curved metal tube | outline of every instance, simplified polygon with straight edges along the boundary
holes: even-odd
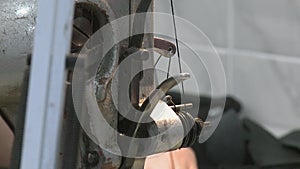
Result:
[[[188,73],[181,73],[181,74],[177,76],[171,77],[162,82],[155,90],[151,92],[149,96],[143,103],[141,107],[141,111],[146,112],[151,112],[162,97],[172,88],[178,84],[190,78],[190,74]]]

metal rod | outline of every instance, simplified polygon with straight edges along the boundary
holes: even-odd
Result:
[[[171,108],[175,111],[185,110],[190,109],[194,106],[193,105],[192,103],[188,103],[186,104],[182,104],[178,105],[168,106]]]
[[[171,63],[171,56],[169,59],[168,65],[167,76],[167,80],[169,77],[169,75]]]
[[[163,55],[160,55],[154,65],[155,68],[157,64],[158,63],[162,56]]]

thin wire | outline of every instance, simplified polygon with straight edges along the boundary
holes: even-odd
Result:
[[[178,38],[176,24],[175,16],[174,7],[173,0],[170,0],[171,8],[172,16],[173,20],[173,24],[175,36],[176,43],[177,53],[178,58],[179,68],[180,73],[182,73],[182,70],[180,56],[180,51],[179,47]],[[181,83],[182,85],[182,89],[184,95],[184,89],[183,82]]]
[[[177,32],[175,18],[174,9],[173,0],[170,0],[171,2],[172,15],[173,19],[174,33],[175,31],[176,44],[177,52],[179,67],[180,73],[182,73],[182,69],[181,65],[180,54],[178,40],[177,36]],[[170,164],[171,168],[174,168],[175,164],[175,163],[172,152],[171,150],[169,153],[170,160]],[[171,57],[170,56],[168,70],[167,78],[168,78],[170,66],[171,61]],[[181,83],[182,87],[183,95],[184,93],[184,89],[183,82]],[[174,106],[176,110],[176,107],[175,103],[171,100],[174,105]]]
[[[163,55],[160,55],[154,65],[155,68],[157,64],[158,63],[162,56]]]
[[[169,75],[171,63],[171,56],[169,59],[168,67],[167,76],[167,80],[169,77]]]
[[[175,35],[176,43],[177,52],[179,67],[180,73],[182,73],[182,71],[180,59],[179,45],[178,44],[177,31],[176,27],[175,18],[174,9],[173,0],[170,0],[171,4],[172,15],[173,19],[173,23]],[[169,151],[170,163],[171,168],[174,168],[175,164],[174,159],[172,154],[172,150],[170,153]],[[169,63],[168,70],[167,79],[169,76],[170,67],[171,61],[171,57],[169,59]],[[183,83],[182,81],[182,89],[184,95],[184,90]]]

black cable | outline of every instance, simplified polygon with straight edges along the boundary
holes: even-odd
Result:
[[[168,63],[167,77],[168,80],[169,76],[169,75],[171,63],[172,59],[171,61],[171,57],[170,56]]]
[[[172,16],[173,20],[173,24],[175,37],[177,52],[179,67],[180,73],[182,73],[181,63],[180,58],[180,51],[178,42],[178,38],[176,25],[175,16],[174,7],[173,0],[170,0],[171,8]],[[171,160],[171,166],[174,166],[174,162],[172,158],[172,156],[169,157],[171,157],[170,162]],[[182,90],[184,94],[184,91],[183,82],[181,84],[182,86]],[[169,67],[170,67],[171,60],[171,59],[170,57],[169,63]],[[169,70],[170,68],[169,69],[168,67],[168,72],[167,76],[168,78]]]
[[[170,0],[171,8],[172,16],[173,20],[173,24],[175,37],[177,52],[179,67],[180,73],[182,73],[182,69],[180,57],[180,52],[178,40],[177,30],[176,25],[175,14],[173,0]],[[183,83],[182,81],[182,89],[184,95],[184,90]]]

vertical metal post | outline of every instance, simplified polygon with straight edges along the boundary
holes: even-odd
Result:
[[[74,0],[39,0],[38,5],[39,8],[34,41],[33,55],[31,67],[28,98],[27,99],[26,117],[21,164],[21,169],[57,169],[57,158],[59,155],[59,144],[64,101],[65,85],[64,86],[65,76],[65,55],[69,52],[71,36]]]

